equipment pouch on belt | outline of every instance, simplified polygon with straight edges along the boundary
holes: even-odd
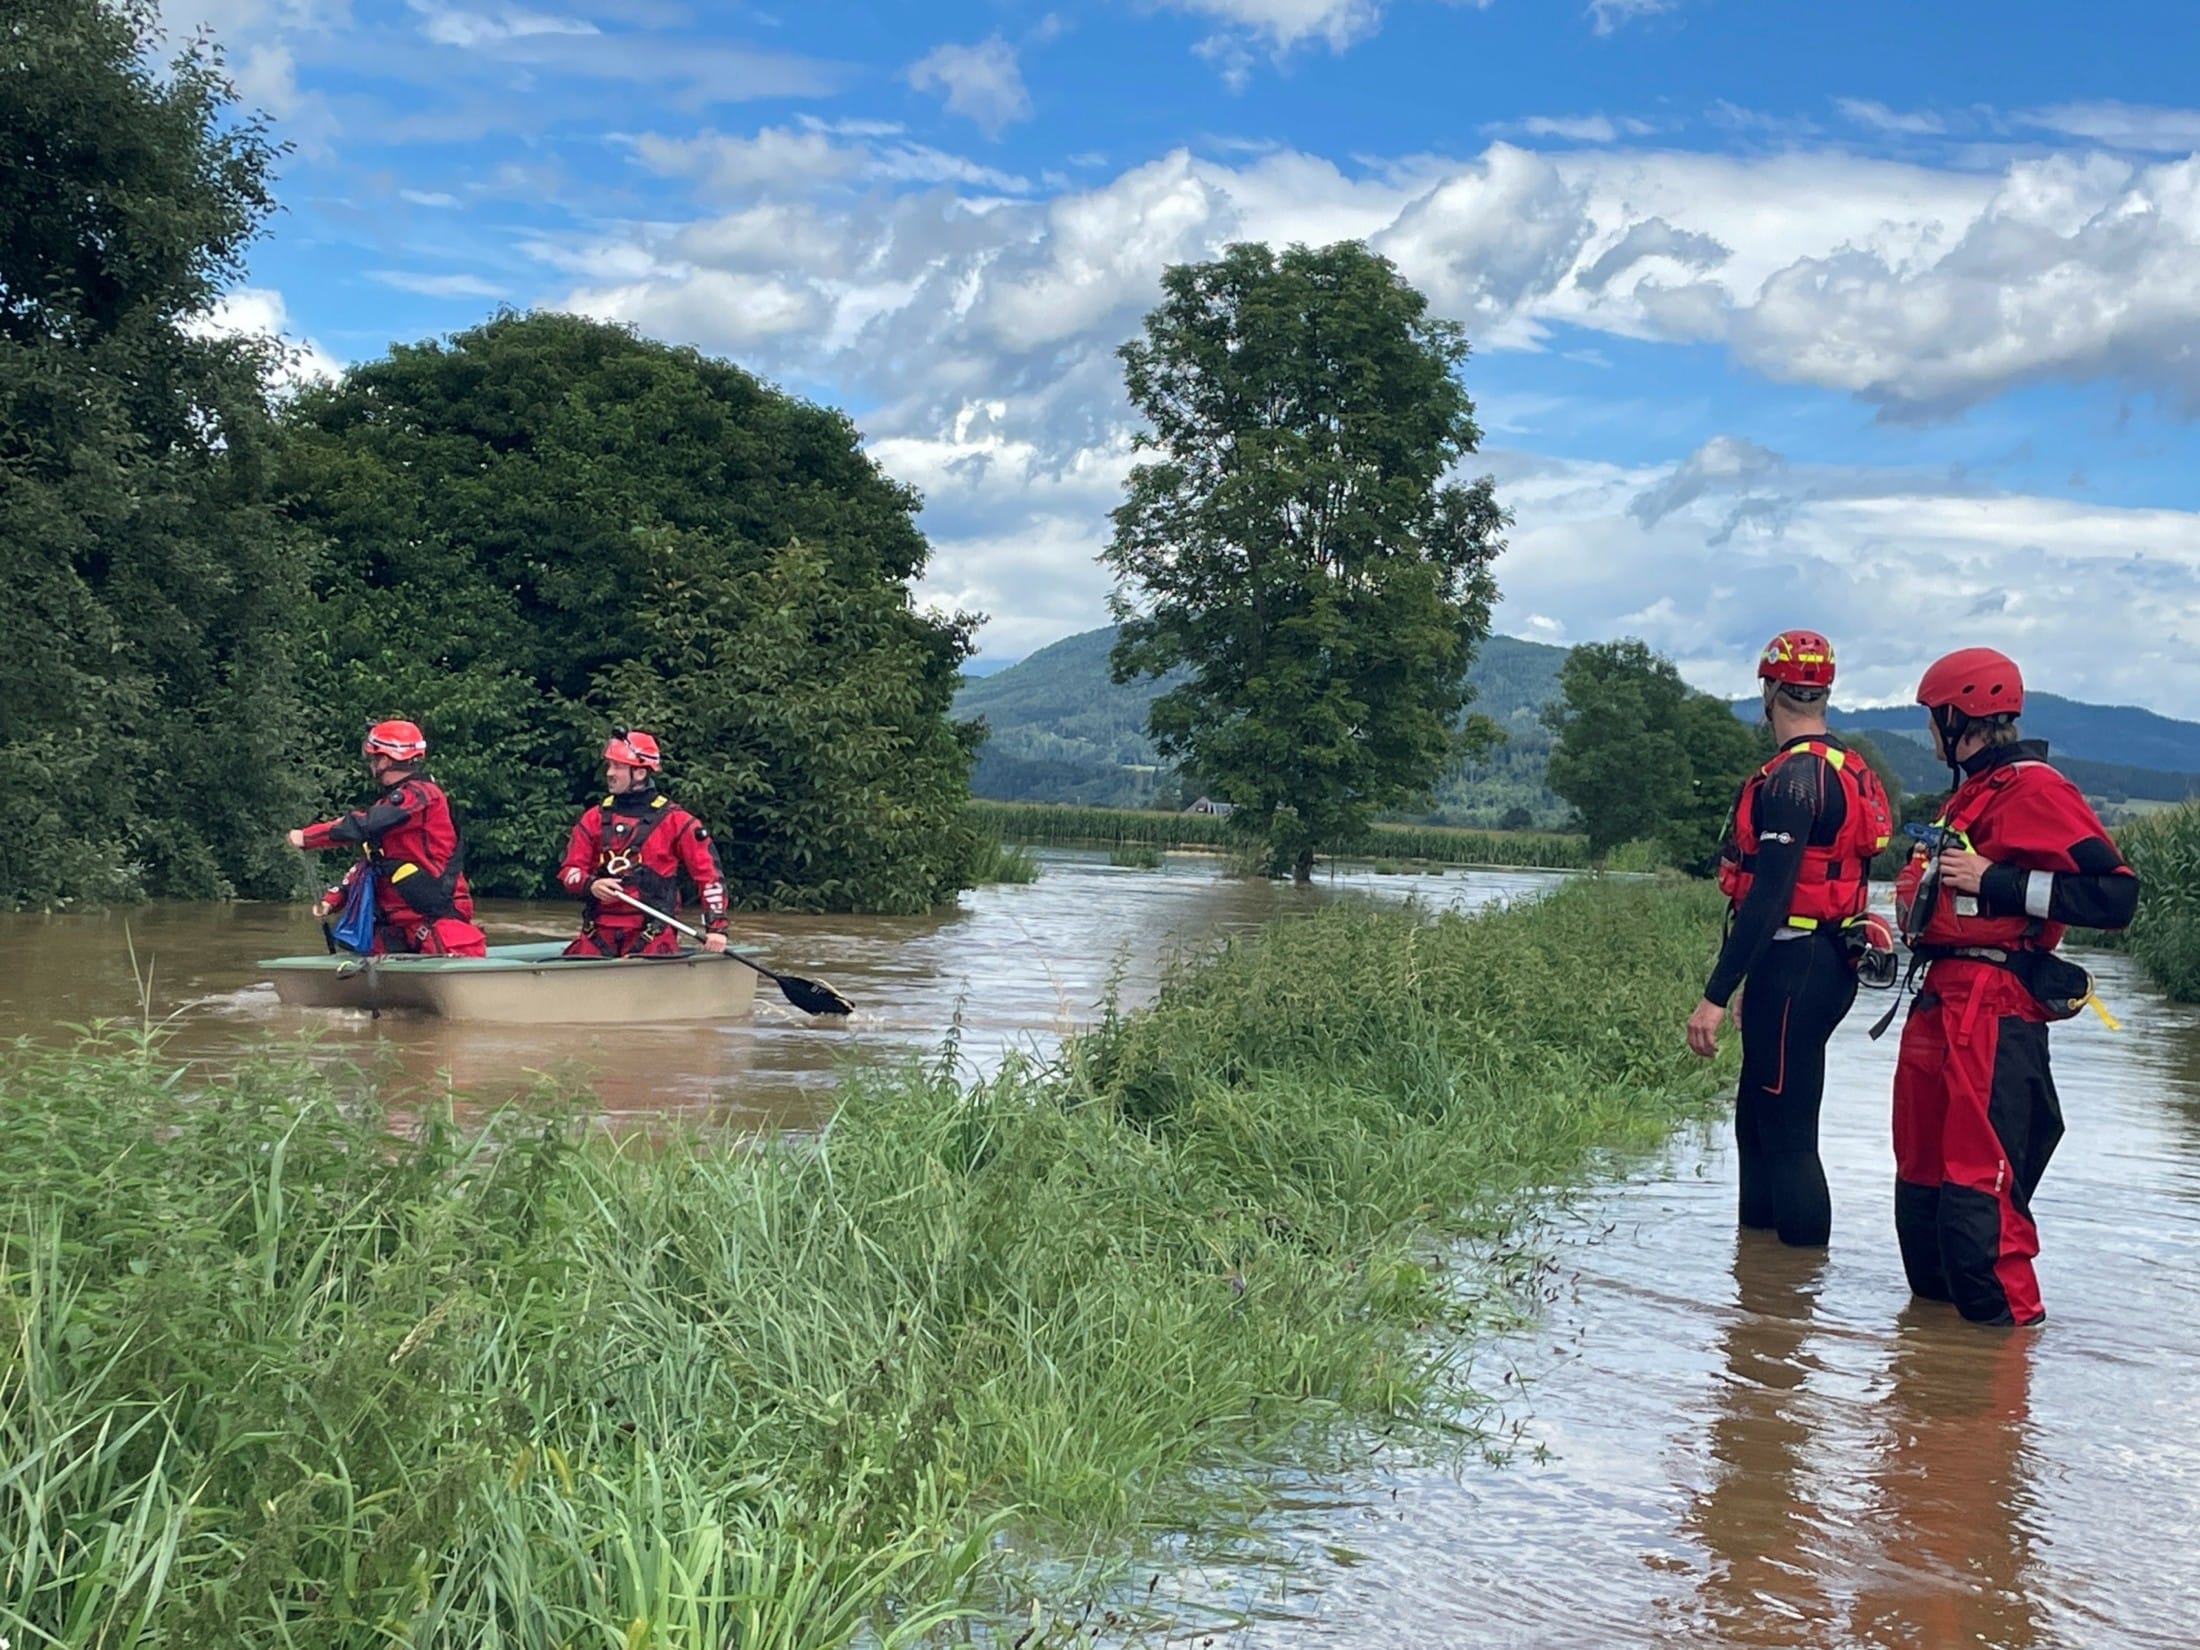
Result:
[[[2089,971],[2050,950],[2021,949],[2010,953],[2006,965],[2051,1020],[2064,1020],[2078,1015],[2094,997],[2094,983]]]

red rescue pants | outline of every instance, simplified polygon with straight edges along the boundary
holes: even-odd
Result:
[[[2047,1030],[2030,995],[2009,971],[1966,958],[1934,961],[1904,1026],[1894,1084],[1893,1130],[1897,1172],[1896,1221],[1901,1254],[1913,1293],[1954,1302],[1965,1318],[1984,1323],[2033,1323],[2045,1316],[2032,1261],[2040,1246],[2029,1202],[2065,1129],[2048,1062]]]
[[[472,923],[457,917],[432,919],[415,916],[405,922],[395,922],[378,917],[371,952],[375,954],[416,954],[481,957],[486,955],[485,934]]]
[[[635,955],[653,956],[674,954],[678,951],[681,936],[676,930],[661,927],[651,934],[648,920],[638,918],[630,924],[612,919],[598,918],[586,924],[567,947],[564,955],[571,957],[621,957]]]

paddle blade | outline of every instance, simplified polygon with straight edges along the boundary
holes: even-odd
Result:
[[[846,1016],[854,1013],[854,1005],[838,991],[826,983],[788,974],[776,974],[774,978],[790,1004],[806,1014]]]

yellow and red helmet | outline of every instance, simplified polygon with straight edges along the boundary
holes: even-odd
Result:
[[[640,730],[622,728],[614,728],[602,754],[605,761],[619,763],[652,772],[661,768],[661,752],[653,735]]]
[[[417,762],[425,757],[428,747],[423,732],[416,723],[404,720],[382,720],[368,726],[362,743],[362,755],[384,754],[401,763]]]
[[[1829,689],[1835,680],[1835,659],[1832,644],[1823,634],[1807,629],[1790,629],[1781,632],[1770,640],[1761,654],[1757,674],[1760,679],[1795,687]]]

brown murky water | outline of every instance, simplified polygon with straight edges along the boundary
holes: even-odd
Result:
[[[1386,876],[1348,866],[1307,888],[1222,877],[1213,856],[1170,855],[1159,872],[1112,867],[1101,852],[1046,851],[1038,881],[967,892],[957,907],[920,918],[742,916],[735,934],[780,969],[831,981],[859,1007],[843,1028],[801,1016],[760,980],[753,1022],[562,1030],[283,1007],[256,960],[323,950],[321,931],[301,906],[176,904],[60,916],[0,916],[0,1039],[66,1035],[56,1028],[101,1017],[168,1020],[173,1053],[216,1061],[257,1040],[309,1032],[337,1056],[396,1059],[413,1080],[448,1084],[486,1101],[508,1098],[548,1072],[587,1081],[613,1118],[689,1114],[768,1126],[806,1126],[825,1116],[842,1065],[933,1052],[959,1022],[959,1055],[966,1070],[990,1069],[1008,1047],[1048,1050],[1066,1028],[1091,1021],[1117,970],[1126,1006],[1149,998],[1158,960],[1174,946],[1245,928],[1340,897],[1418,898],[1434,906],[1474,907],[1495,899],[1532,896],[1553,883],[1548,873],[1498,871]],[[493,944],[570,935],[577,908],[569,903],[486,902],[477,916]]]
[[[1253,1620],[1191,1634],[1221,1647],[1736,1646],[2101,1650],[2200,1645],[2200,1015],[2164,1003],[2110,957],[2099,968],[2125,1029],[2111,1034],[2089,1016],[2056,1029],[2055,1057],[2071,1129],[2037,1200],[2050,1321],[2038,1332],[1983,1331],[1908,1303],[1892,1238],[1888,1095],[1895,1038],[1869,1043],[1870,993],[1836,1036],[1823,1132],[1837,1218],[1830,1252],[1805,1256],[1733,1231],[1733,1169],[1723,1128],[1690,1139],[1559,1219],[1553,1299],[1534,1329],[1489,1349],[1476,1366],[1486,1390],[1525,1376],[1528,1396],[1505,1416],[1521,1437],[1509,1464],[1393,1473],[1291,1517],[1304,1562],[1282,1577],[1179,1576],[1165,1586],[1202,1611],[1233,1597]],[[954,911],[922,919],[748,918],[742,932],[784,967],[833,979],[861,1008],[838,1033],[796,1016],[765,986],[754,1024],[567,1035],[283,1009],[252,967],[257,958],[318,947],[318,930],[299,912],[269,907],[159,907],[101,916],[0,919],[0,1036],[65,1037],[61,1023],[139,1013],[124,926],[182,1052],[216,1061],[254,1040],[311,1029],[340,1054],[389,1053],[413,1073],[499,1096],[552,1069],[588,1078],[614,1115],[678,1111],[798,1127],[822,1117],[840,1064],[931,1051],[958,1015],[964,1063],[982,1069],[1015,1044],[1042,1048],[1090,1013],[1119,968],[1126,1002],[1143,1000],[1166,949],[1327,899],[1407,895],[1468,906],[1547,887],[1535,873],[1345,874],[1310,891],[1218,879],[1212,860],[1173,858],[1161,873],[1113,869],[1095,855],[1049,853],[1037,884],[976,891]],[[485,913],[495,940],[565,932],[571,907],[500,905]]]
[[[2070,1130],[2036,1200],[2049,1321],[2037,1331],[1982,1330],[1907,1295],[1893,1239],[1888,1100],[1896,1039],[1864,1036],[1886,1000],[1868,992],[1834,1041],[1822,1144],[1836,1204],[1832,1247],[1816,1256],[1735,1229],[1730,1131],[1677,1141],[1660,1162],[1584,1202],[1558,1224],[1554,1299],[1537,1326],[1477,1360],[1478,1385],[1504,1393],[1508,1369],[1528,1385],[1505,1419],[1521,1431],[1509,1463],[1396,1474],[1304,1524],[1304,1564],[1239,1600],[1257,1619],[1213,1638],[1218,1650],[1316,1643],[1341,1650],[1453,1647],[1763,1646],[1887,1650],[2116,1650],[2200,1646],[2200,1013],[2163,1003],[2117,958],[2097,966],[2125,1030],[2112,1034],[2089,1015],[2056,1028],[2054,1058]],[[1186,1596],[1216,1598],[1207,1575]]]

